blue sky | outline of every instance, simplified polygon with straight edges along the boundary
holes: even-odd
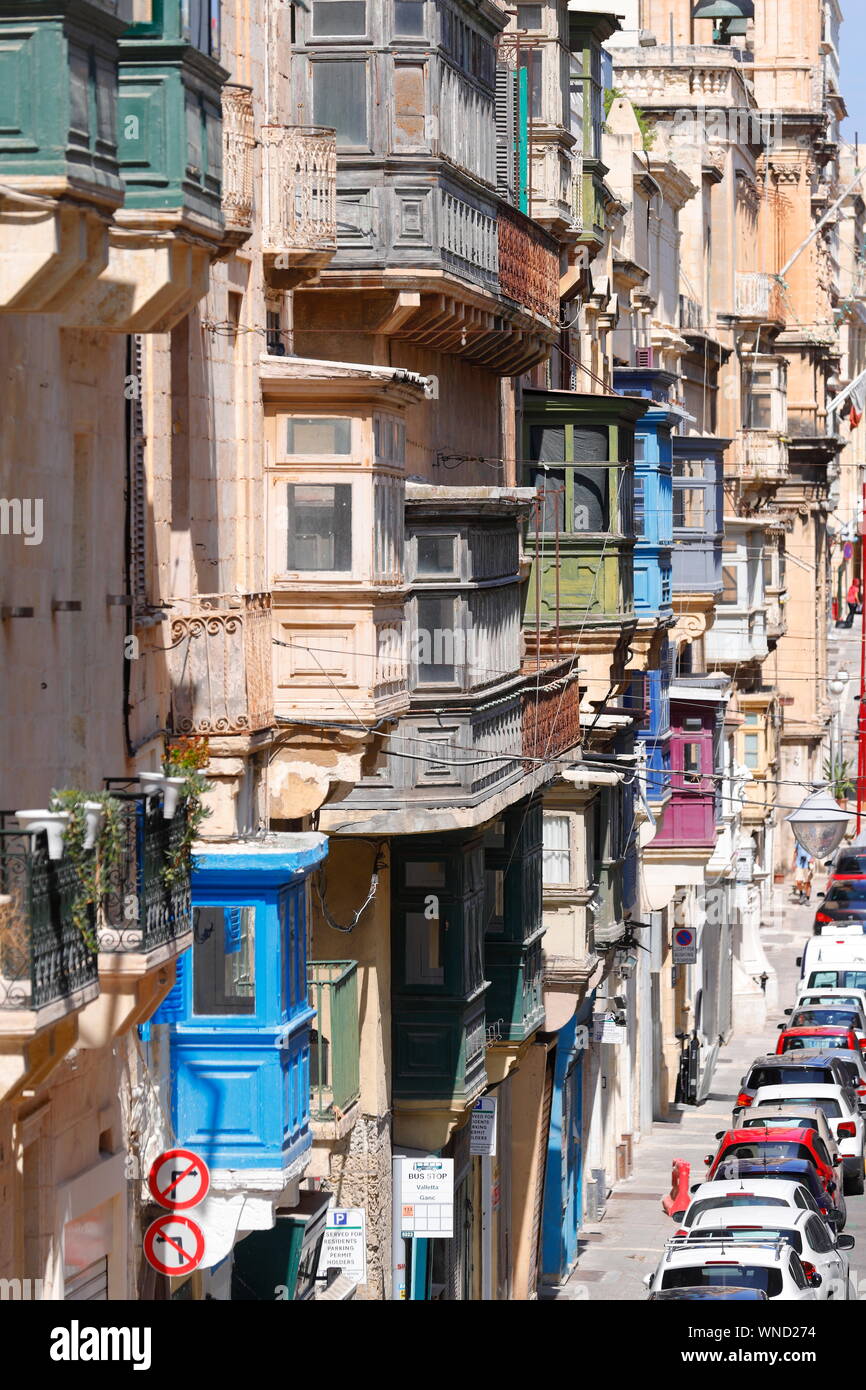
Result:
[[[855,132],[859,133],[861,152],[866,146],[866,83],[863,78],[866,65],[866,0],[841,0],[844,18],[841,30],[841,90],[850,114],[842,127],[842,136],[853,143]]]

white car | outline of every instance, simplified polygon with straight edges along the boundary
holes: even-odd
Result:
[[[813,1129],[820,1135],[832,1155],[839,1148],[835,1131],[830,1125],[825,1113],[819,1106],[796,1101],[762,1102],[757,1098],[751,1107],[733,1111],[732,1128],[788,1128]],[[717,1137],[724,1137],[723,1131]]]
[[[743,1213],[748,1208],[771,1208],[785,1209],[789,1213],[808,1211],[821,1216],[820,1210],[811,1193],[798,1182],[779,1178],[751,1178],[747,1181],[735,1180],[705,1182],[694,1185],[689,1206],[681,1217],[674,1213],[680,1227],[676,1234],[680,1236],[686,1235],[692,1224],[703,1214],[722,1210]]]
[[[778,1207],[756,1207],[748,1210],[724,1209],[699,1214],[689,1230],[689,1242],[698,1242],[707,1236],[721,1237],[750,1246],[756,1240],[785,1239],[800,1257],[807,1278],[817,1272],[821,1283],[813,1283],[819,1302],[850,1298],[850,1277],[847,1251],[853,1249],[856,1243],[853,1236],[842,1234],[835,1237],[819,1215],[806,1211],[780,1211]]]
[[[834,1085],[804,1085],[794,1086],[769,1086],[759,1088],[750,1108],[733,1112],[741,1124],[758,1109],[773,1109],[783,1105],[787,1114],[794,1114],[797,1106],[820,1106],[835,1137],[836,1146],[842,1157],[845,1194],[858,1195],[864,1191],[864,1170],[866,1166],[866,1125],[856,1092],[853,1088]]]
[[[644,1283],[651,1293],[685,1288],[734,1287],[763,1291],[769,1300],[788,1301],[816,1301],[822,1277],[817,1272],[808,1277],[799,1256],[786,1240],[771,1236],[764,1241],[755,1233],[754,1243],[710,1235],[694,1241],[691,1236],[675,1237],[668,1241],[656,1271],[645,1276]]]

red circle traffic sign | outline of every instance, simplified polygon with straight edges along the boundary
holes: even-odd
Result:
[[[694,939],[694,935],[692,929],[685,928],[677,930],[675,938],[677,944],[682,946],[691,945]]]
[[[148,1179],[148,1186],[152,1196],[158,1204],[173,1212],[188,1209],[201,1203],[207,1194],[210,1180],[208,1167],[200,1157],[192,1151],[180,1148],[167,1151],[158,1156],[151,1167]]]
[[[197,1268],[204,1254],[205,1242],[201,1228],[187,1216],[172,1213],[168,1213],[152,1222],[145,1234],[143,1244],[144,1254],[149,1264],[160,1273],[175,1276],[187,1274]],[[158,1247],[161,1254],[156,1253]]]

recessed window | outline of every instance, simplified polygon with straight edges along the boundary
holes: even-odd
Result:
[[[517,28],[523,30],[540,30],[542,26],[542,15],[543,7],[539,4],[517,5]]]
[[[267,309],[266,314],[266,337],[267,351],[269,355],[285,355],[286,350],[281,329],[281,316],[278,309]]]
[[[417,656],[418,681],[424,684],[453,684],[457,678],[457,666],[462,646],[462,632],[458,635],[455,629],[455,600],[450,598],[430,597],[418,597],[417,602],[417,623],[415,637]]]
[[[313,0],[313,32],[317,37],[365,35],[366,30],[366,0]]]
[[[744,759],[746,767],[753,769],[759,767],[759,735],[755,733],[744,734]]]
[[[286,422],[286,452],[288,456],[308,455],[313,456],[350,455],[352,451],[351,430],[351,420],[347,418],[290,417]]]
[[[424,0],[394,0],[394,33],[403,36],[421,36],[424,32]]]
[[[455,546],[456,538],[452,535],[420,534],[416,538],[416,568],[418,576],[454,575],[455,570]]]
[[[336,129],[338,145],[344,146],[368,146],[367,107],[367,64],[364,59],[337,61],[318,61],[313,64],[314,110],[314,124]]]
[[[195,927],[193,954],[193,1012],[198,1015],[252,1015],[255,1011],[255,911],[254,907],[199,906],[194,911]]]
[[[351,571],[352,563],[351,529],[352,519],[352,488],[350,484],[319,485],[309,484],[287,484],[287,569],[294,571]]]

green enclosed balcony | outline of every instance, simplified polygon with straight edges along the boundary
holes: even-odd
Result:
[[[130,19],[123,17],[124,0],[118,5],[61,0],[54,4],[22,3],[0,5],[0,291],[0,308],[13,312],[58,312],[101,274],[108,262],[108,229],[113,214],[124,199],[124,184],[118,167],[117,136],[118,40]]]
[[[484,961],[485,865],[481,835],[456,834],[404,837],[393,841],[392,880],[392,968],[393,1088],[396,1140],[411,1147],[440,1150],[465,1112],[487,1084],[485,998],[488,988]]]
[[[345,960],[331,961],[310,961],[308,968],[311,1006],[316,1010],[310,1054],[311,1120],[318,1125],[340,1130],[360,1096],[360,1044],[357,979],[357,962]]]
[[[582,395],[565,391],[524,391],[523,482],[535,489],[538,501],[526,535],[532,566],[525,613],[526,626],[536,631],[546,649],[563,630],[621,629],[623,623],[634,619],[633,586],[633,473],[634,423],[645,412],[645,404],[619,397]]]
[[[497,1061],[508,1063],[499,1053],[513,1051],[513,1045],[525,1042],[543,1022],[544,1008],[542,989],[542,809],[540,798],[515,804],[487,830],[484,836],[486,892],[484,957],[486,974],[490,981],[486,1002],[487,1029],[490,1046],[487,1072],[494,1078]]]

